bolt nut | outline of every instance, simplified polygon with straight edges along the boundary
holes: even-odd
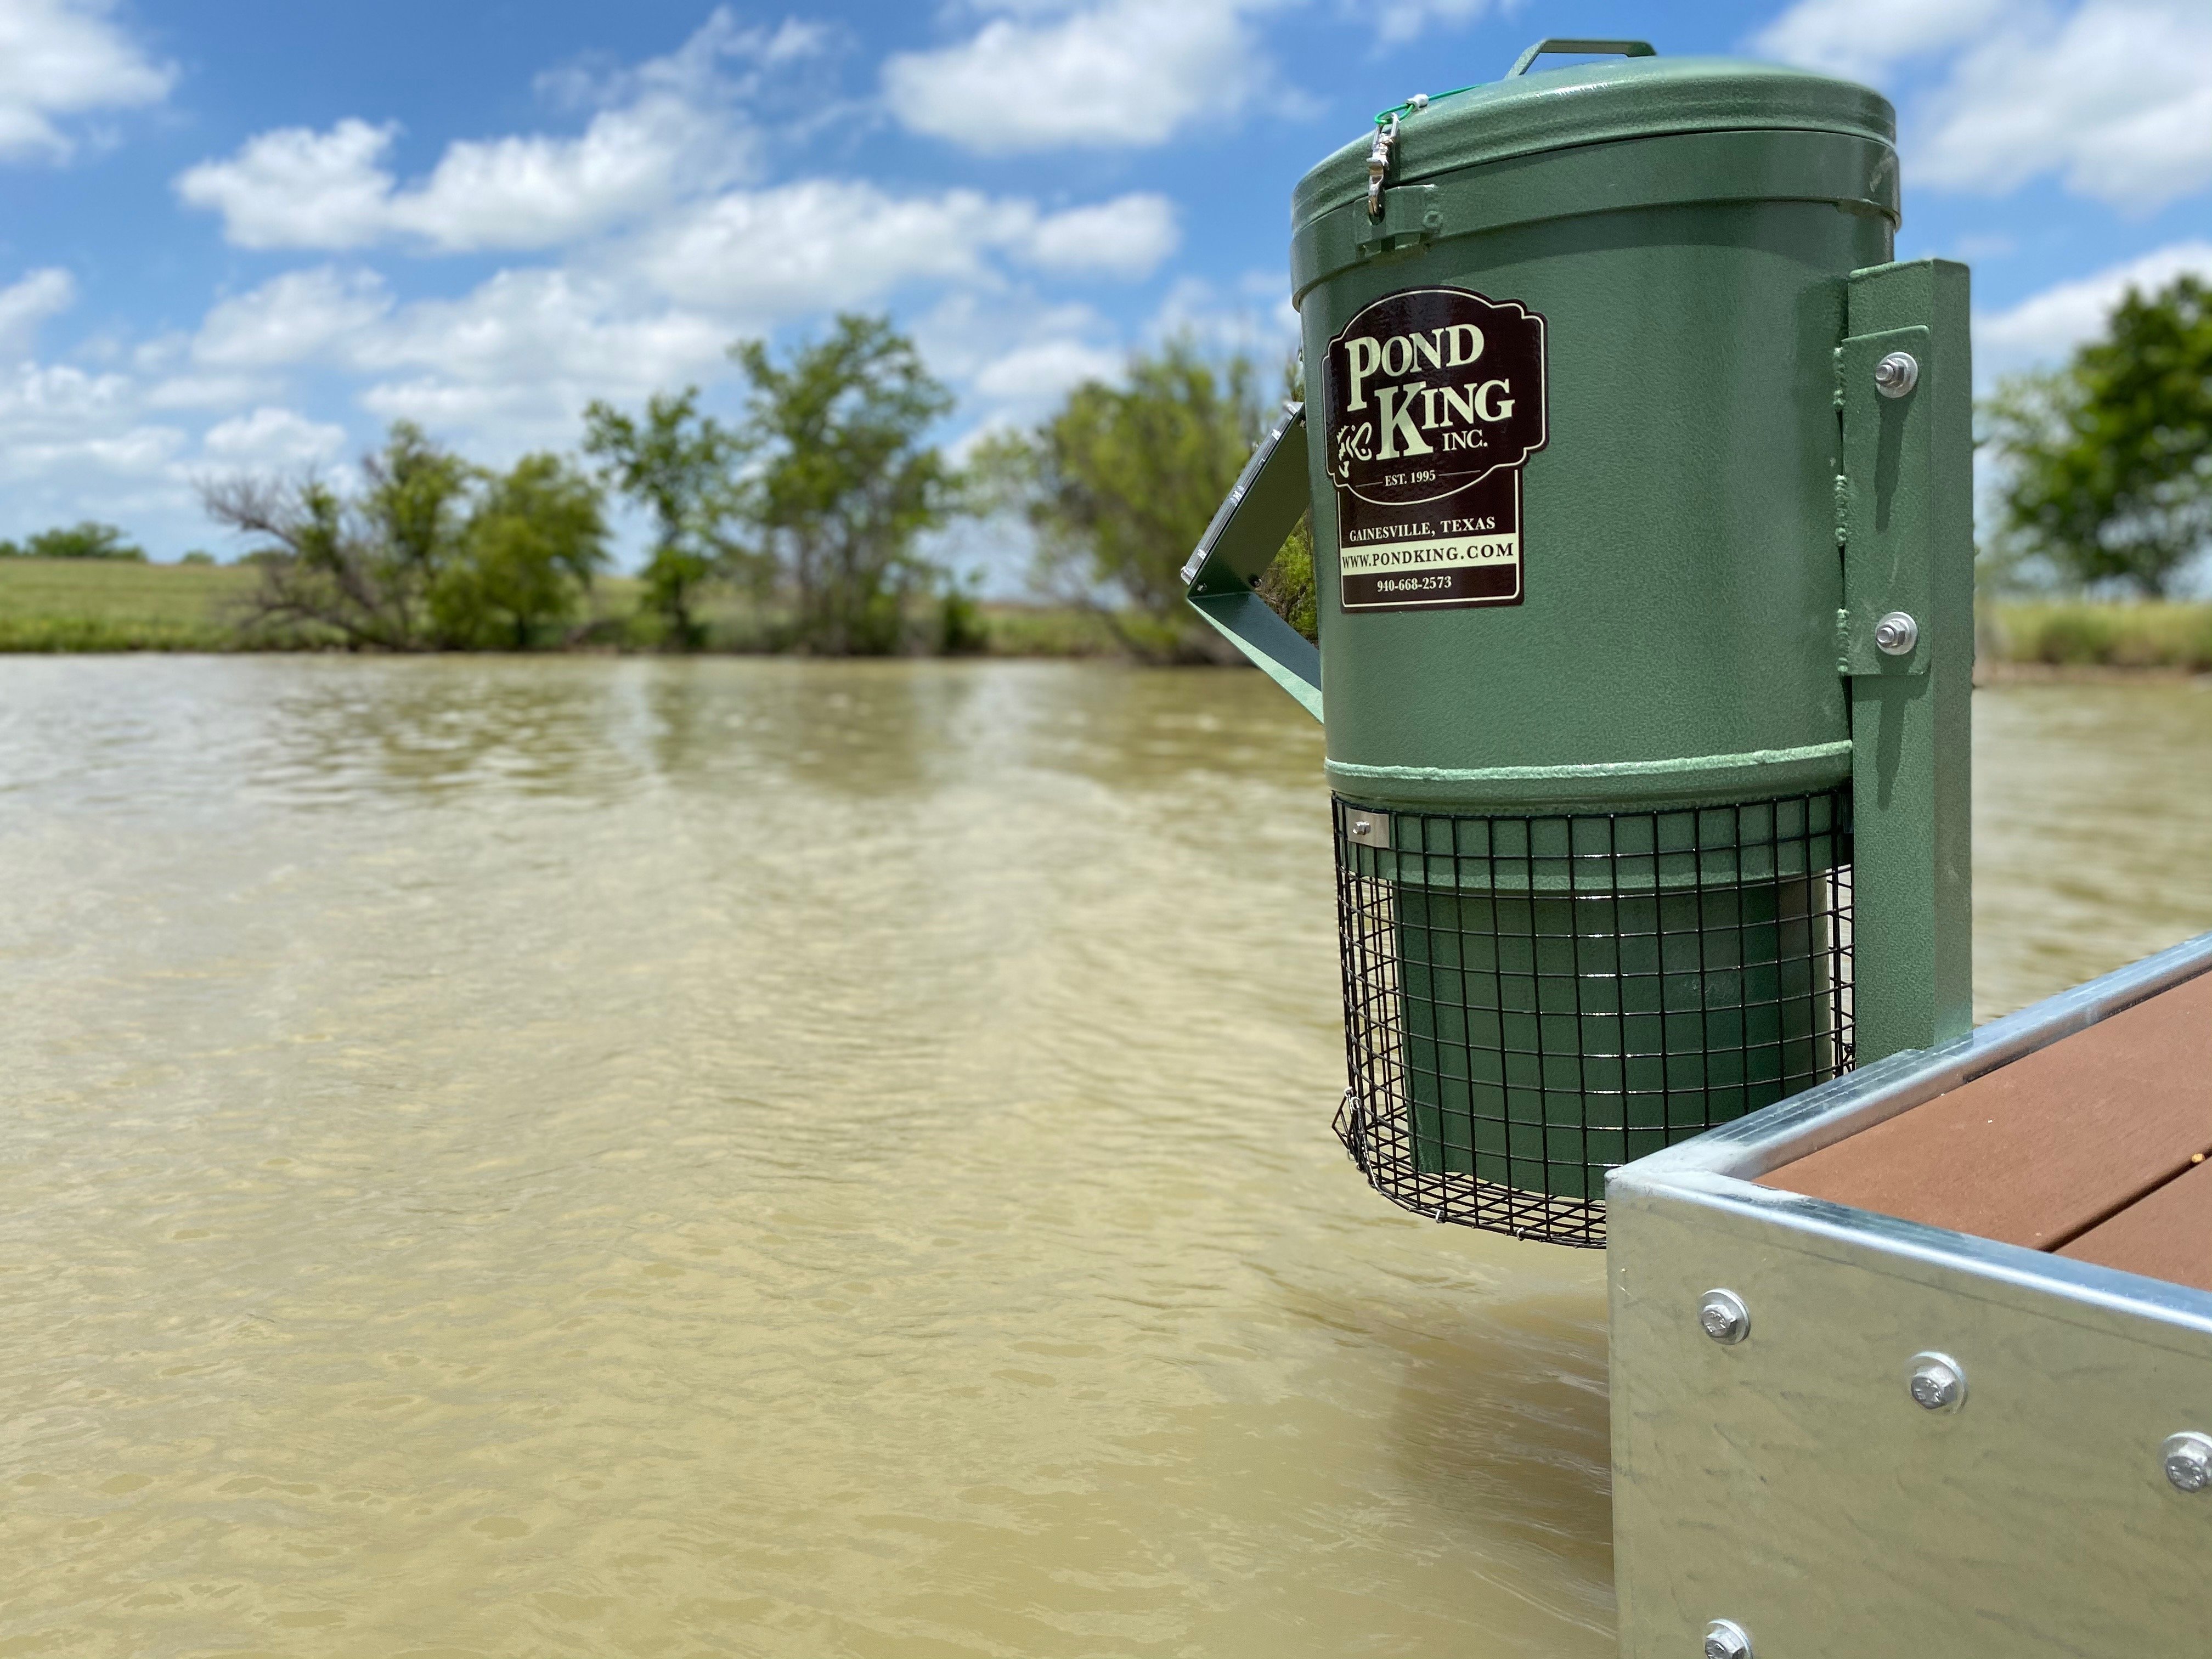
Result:
[[[1885,654],[1900,656],[1910,654],[1916,647],[1917,641],[1917,627],[1915,619],[1909,613],[1893,611],[1882,616],[1876,623],[1874,637],[1877,648]]]
[[[1919,375],[1919,364],[1911,354],[1899,351],[1887,354],[1876,363],[1874,371],[1875,384],[1881,395],[1893,398],[1905,397],[1914,390]]]
[[[1715,1289],[1705,1293],[1698,1307],[1698,1322],[1705,1334],[1717,1342],[1731,1346],[1743,1340],[1750,1330],[1750,1316],[1745,1304],[1736,1294],[1725,1289]]]
[[[2198,1431],[2183,1431],[2166,1438],[2160,1450],[2166,1478],[2177,1491],[2195,1494],[2212,1486],[2212,1437]]]
[[[1705,1630],[1703,1651],[1705,1659],[1754,1659],[1753,1646],[1748,1635],[1741,1626],[1730,1620],[1722,1619],[1711,1621]]]
[[[1947,1355],[1930,1352],[1914,1355],[1908,1385],[1912,1400],[1925,1411],[1957,1412],[1966,1401],[1967,1387],[1965,1373],[1957,1362]]]

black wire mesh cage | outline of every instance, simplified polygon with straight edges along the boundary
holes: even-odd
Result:
[[[1368,808],[1339,798],[1334,804],[1349,1081],[1334,1127],[1358,1168],[1392,1202],[1433,1218],[1547,1242],[1602,1246],[1606,1170],[1783,1098],[1850,1068],[1852,1053],[1850,793],[1844,789],[1726,805],[1603,814],[1462,817]]]

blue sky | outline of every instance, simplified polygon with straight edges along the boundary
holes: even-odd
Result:
[[[1807,0],[1770,4],[1459,0],[989,0],[781,6],[671,0],[317,3],[315,0],[0,0],[0,536],[91,516],[122,524],[161,558],[221,542],[198,513],[194,480],[232,470],[343,469],[401,416],[489,461],[575,443],[581,404],[699,381],[725,406],[734,394],[722,348],[738,336],[800,334],[841,307],[891,310],[961,397],[946,439],[1041,416],[1067,387],[1175,329],[1273,355],[1291,342],[1284,292],[1288,191],[1302,172],[1405,94],[1495,77],[1540,34],[1642,35],[1666,52],[1732,52],[1826,67],[1880,86],[1900,106],[1907,216],[1899,252],[1965,258],[1976,270],[1978,356],[1984,376],[2063,356],[2127,283],[2212,268],[2212,0]]]

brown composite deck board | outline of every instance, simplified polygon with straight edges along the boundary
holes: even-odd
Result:
[[[2193,1155],[2212,1150],[2212,974],[2198,976],[1935,1099],[1763,1176],[1760,1184],[2033,1248],[2052,1249],[2106,1219],[2188,1167]]]
[[[2212,1291],[2212,1162],[2207,1162],[2152,1193],[2063,1247],[2057,1254]]]

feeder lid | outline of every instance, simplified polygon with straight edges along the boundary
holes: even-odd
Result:
[[[1833,132],[1894,144],[1894,108],[1881,94],[1856,83],[1781,65],[1717,57],[1661,57],[1643,42],[1558,41],[1531,48],[1504,79],[1399,105],[1395,112],[1399,124],[1387,178],[1392,186],[1486,162],[1567,147],[1662,135],[1728,131],[1790,130]],[[1347,144],[1308,172],[1293,192],[1293,228],[1366,194],[1371,131]],[[1540,50],[1565,52],[1634,49],[1636,55],[1532,73],[1524,72]]]

